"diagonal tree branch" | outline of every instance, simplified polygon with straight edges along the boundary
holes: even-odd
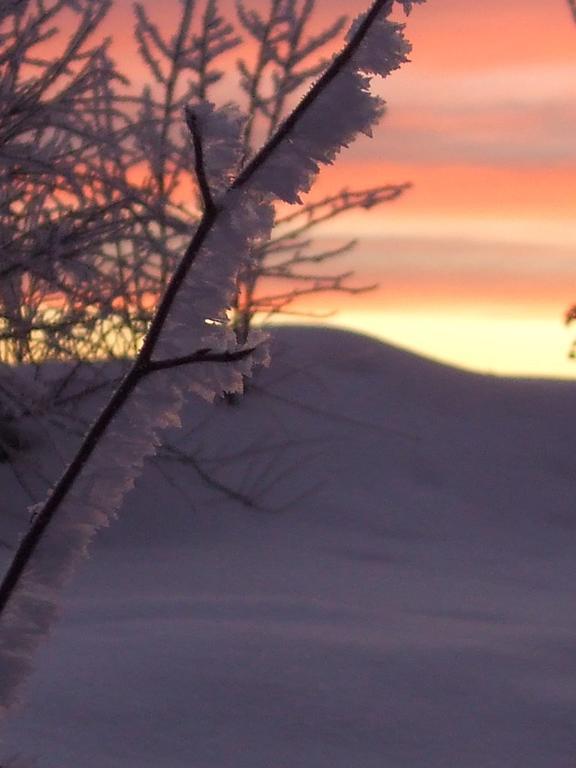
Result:
[[[92,533],[102,524],[101,519],[114,513],[143,465],[144,458],[155,450],[158,430],[176,424],[182,393],[169,392],[168,411],[157,410],[147,422],[143,410],[131,412],[134,422],[121,422],[129,431],[123,442],[128,454],[118,468],[107,465],[108,456],[103,455],[107,481],[111,474],[114,479],[107,491],[108,498],[102,502],[100,488],[96,517],[92,517],[92,483],[103,476],[97,473],[88,476],[88,485],[82,483],[86,478],[81,475],[113,422],[118,418],[139,385],[146,391],[145,379],[153,373],[199,362],[217,362],[227,366],[233,358],[240,360],[253,352],[253,341],[230,352],[221,352],[203,347],[188,355],[153,360],[168,319],[177,321],[180,315],[174,311],[176,299],[182,294],[189,299],[186,283],[193,265],[211,269],[211,246],[221,249],[228,273],[223,277],[233,283],[233,267],[239,268],[242,255],[237,253],[237,245],[249,253],[254,240],[272,227],[269,202],[273,196],[273,181],[263,190],[256,184],[250,186],[255,174],[291,139],[291,135],[317,100],[350,63],[381,14],[388,16],[394,0],[376,0],[371,8],[355,29],[341,52],[299,105],[214,205],[208,188],[203,191],[205,208],[197,228],[167,287],[148,332],[133,364],[88,432],[76,454],[42,506],[35,514],[29,530],[23,538],[0,586],[0,622],[4,624],[10,640],[0,644],[0,661],[7,664],[11,677],[3,687],[0,709],[6,711],[13,690],[29,667],[29,657],[54,618],[54,600],[45,596],[46,586],[52,589],[60,585],[77,552],[85,547]],[[363,109],[360,115],[345,115],[353,120],[338,128],[338,132],[314,137],[319,146],[313,147],[306,168],[317,151],[323,163],[362,130],[366,130],[381,117],[380,102],[365,91],[367,79],[356,75],[359,69],[385,74],[405,60],[406,45],[400,33],[391,50],[391,65],[381,60],[381,44],[388,42],[387,34],[396,35],[399,28],[385,20],[382,27],[363,59],[356,60],[345,83],[352,98],[357,98]],[[44,554],[48,559],[48,575],[32,571],[32,595],[24,589],[15,612],[6,611],[41,542],[69,495],[72,503],[56,533],[73,534],[66,542],[55,572],[50,550]],[[11,665],[14,637],[24,643],[24,662],[13,671]],[[203,149],[200,134],[195,131],[197,172],[204,173]],[[215,288],[216,301],[227,301],[229,294]],[[82,494],[86,493],[90,499],[75,496],[78,479]],[[69,518],[78,516],[79,528],[72,528]],[[236,231],[231,224],[234,215],[241,219]],[[145,412],[157,406],[154,402],[145,402]],[[203,251],[207,238],[213,234],[210,247]],[[227,342],[229,337],[215,335],[215,339]],[[197,338],[204,340],[203,323]],[[229,241],[229,232],[234,232],[237,240]],[[87,506],[87,515],[78,514]],[[203,291],[202,272],[199,286]]]
[[[369,31],[379,16],[392,8],[394,0],[375,0],[349,41],[307,93],[299,104],[281,124],[275,133],[256,155],[248,163],[243,169],[231,187],[237,189],[244,187],[277,149],[289,136],[318,97],[343,70],[363,43]]]

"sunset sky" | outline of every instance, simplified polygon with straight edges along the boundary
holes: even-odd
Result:
[[[372,140],[361,140],[320,177],[317,194],[349,184],[358,187],[379,183],[411,181],[414,186],[402,198],[375,211],[343,217],[325,229],[323,236],[333,242],[349,236],[362,238],[359,247],[340,266],[356,270],[360,282],[380,282],[379,290],[358,297],[325,296],[313,308],[338,308],[335,324],[365,331],[443,360],[482,371],[576,377],[576,363],[566,359],[573,332],[562,325],[563,312],[576,298],[576,30],[565,0],[432,0],[415,8],[407,23],[407,35],[413,44],[412,62],[376,87],[388,102],[389,112]],[[107,24],[115,37],[119,63],[137,85],[146,78],[132,42],[129,3],[120,0]],[[364,6],[359,0],[318,0],[318,20],[327,22],[337,13],[357,14]],[[163,4],[144,3],[154,17],[162,12],[165,29],[178,8],[177,0],[164,0]]]

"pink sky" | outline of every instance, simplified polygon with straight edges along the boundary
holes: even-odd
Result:
[[[415,187],[400,200],[368,215],[350,215],[325,231],[325,237],[363,237],[357,252],[341,267],[357,269],[360,280],[379,280],[381,288],[368,296],[345,298],[322,296],[322,307],[340,307],[339,322],[359,328],[455,363],[486,370],[576,376],[576,365],[565,360],[570,335],[560,323],[567,304],[576,299],[576,142],[576,30],[565,0],[484,0],[432,0],[415,8],[407,23],[407,35],[413,44],[412,63],[376,87],[388,102],[389,112],[372,141],[362,140],[321,176],[318,193],[354,181],[355,185],[411,180]],[[123,67],[139,83],[145,76],[130,39],[131,25],[128,2],[119,0],[109,23]],[[342,11],[353,15],[364,8],[358,0],[318,0],[318,21],[325,23]],[[178,0],[165,0],[161,8],[151,1],[144,4],[169,30]],[[468,323],[469,346],[454,333]],[[431,340],[428,330],[433,322],[442,330]]]

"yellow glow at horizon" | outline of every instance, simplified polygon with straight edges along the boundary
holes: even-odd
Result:
[[[576,379],[576,361],[568,358],[569,346],[576,335],[576,328],[563,326],[559,318],[553,319],[521,317],[491,317],[481,314],[460,314],[436,312],[418,314],[397,312],[358,312],[340,312],[332,318],[309,322],[366,334],[446,364],[476,372],[501,376]],[[288,319],[281,319],[282,324],[294,323]]]

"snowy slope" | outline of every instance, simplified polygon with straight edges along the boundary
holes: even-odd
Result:
[[[576,765],[576,432],[576,389],[568,382],[513,381],[462,373],[357,335],[316,329],[282,329],[275,333],[273,365],[239,406],[189,404],[186,431],[170,440],[178,452],[192,452],[212,477],[252,498],[258,509],[243,507],[202,482],[188,463],[166,459],[149,469],[116,525],[102,534],[93,555],[68,591],[62,621],[42,653],[22,711],[5,725],[3,753],[22,752],[47,768],[572,768]],[[4,507],[15,482],[3,466]]]

